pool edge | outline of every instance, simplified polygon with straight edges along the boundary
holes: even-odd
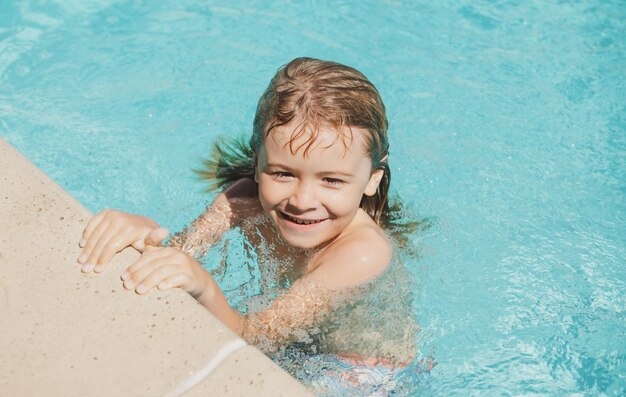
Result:
[[[221,347],[236,339],[235,335],[185,293],[179,290],[140,297],[122,288],[119,275],[139,254],[129,249],[116,256],[109,269],[100,275],[83,275],[74,259],[79,252],[76,241],[91,213],[6,141],[0,138],[0,161],[2,193],[0,197],[0,283],[0,306],[4,308],[0,314],[0,350],[4,352],[0,367],[0,387],[9,394],[84,395],[163,395],[203,367]],[[223,363],[191,390],[191,394],[205,393],[220,388],[220,395],[276,395],[278,390],[289,396],[311,395],[304,387],[256,349],[248,346],[229,354]],[[222,372],[226,370],[238,387],[230,387]]]

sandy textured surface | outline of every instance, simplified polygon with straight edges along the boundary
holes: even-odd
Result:
[[[0,394],[10,396],[155,396],[164,395],[204,366],[224,344],[238,338],[183,291],[154,292],[142,297],[123,289],[119,274],[139,256],[131,248],[117,255],[102,275],[82,274],[75,259],[80,252],[77,242],[91,214],[6,142],[0,141]],[[247,346],[233,353],[188,394],[193,395],[214,395],[295,396],[308,394],[302,386],[254,348]]]

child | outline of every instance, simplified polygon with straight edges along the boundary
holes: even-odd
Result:
[[[269,353],[297,344],[305,345],[317,353],[331,353],[353,361],[392,366],[405,365],[415,357],[415,326],[410,311],[410,300],[400,292],[409,281],[403,271],[385,272],[392,261],[392,243],[381,227],[390,217],[387,199],[390,181],[388,158],[387,122],[384,105],[374,85],[357,70],[337,63],[299,57],[279,70],[259,100],[249,146],[215,145],[213,159],[206,162],[207,169],[199,173],[218,187],[226,187],[215,199],[211,206],[186,229],[172,238],[167,246],[160,246],[168,231],[146,217],[109,210],[102,211],[89,222],[79,244],[84,249],[78,260],[84,272],[101,272],[113,255],[130,245],[143,253],[121,276],[125,287],[143,295],[152,289],[183,288],[235,333]],[[198,261],[223,234],[237,225],[257,249],[264,294],[273,298],[260,309],[245,315],[231,307],[216,282]],[[404,300],[404,305],[389,307],[391,303],[367,302],[362,298],[379,283],[384,272],[394,289],[391,300]]]

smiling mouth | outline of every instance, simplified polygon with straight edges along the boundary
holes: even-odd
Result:
[[[309,220],[301,219],[290,216],[280,211],[278,211],[282,218],[294,223],[301,225],[308,225],[320,223],[327,219]]]

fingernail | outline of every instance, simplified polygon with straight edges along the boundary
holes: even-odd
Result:
[[[125,281],[129,278],[130,274],[128,272],[124,272],[121,276],[121,279]]]
[[[97,266],[96,264],[94,271],[97,273],[99,273],[103,271],[104,270],[104,266],[100,264],[98,264]]]
[[[133,284],[132,280],[126,280],[123,284],[126,289],[132,289],[133,285]]]
[[[82,267],[82,272],[87,273],[91,272],[93,270],[94,266],[93,264],[84,264]]]
[[[136,288],[136,292],[142,294],[140,293],[144,293],[146,291],[146,287],[142,284],[139,284]]]
[[[79,245],[81,248],[85,246],[86,245],[86,241],[85,239],[81,239],[79,242]]]
[[[77,259],[78,262],[82,264],[84,264],[86,262],[87,258],[88,257],[84,254],[81,254]]]

